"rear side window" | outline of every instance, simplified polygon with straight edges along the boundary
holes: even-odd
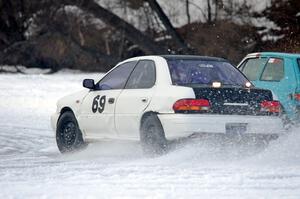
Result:
[[[99,82],[97,87],[102,90],[118,89],[122,89],[124,88],[129,76],[134,68],[134,67],[136,64],[136,62],[127,62],[125,63],[120,65],[109,73]]]
[[[299,73],[300,71],[300,59],[297,59],[298,63]]]
[[[241,69],[241,70],[246,76],[250,81],[254,81],[259,79],[260,74],[259,74],[262,68],[266,63],[268,59],[266,58],[253,58],[246,60]]]
[[[188,85],[199,84],[210,85],[214,82],[220,82],[224,85],[233,85],[244,86],[248,80],[243,76],[241,72],[229,63],[228,62],[207,60],[183,60],[177,59],[179,60],[169,60],[168,63],[169,68],[173,84],[178,85]]]
[[[125,88],[128,89],[141,89],[150,88],[154,86],[156,78],[155,64],[153,61],[147,60],[141,60],[143,61],[139,61],[134,70],[130,76]]]
[[[283,59],[275,58],[270,58],[268,61],[268,62],[265,67],[261,77],[261,80],[266,81],[279,81],[284,78],[284,63]]]

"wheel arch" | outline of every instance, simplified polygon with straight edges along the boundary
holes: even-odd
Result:
[[[141,135],[142,124],[146,117],[150,115],[154,115],[158,117],[157,118],[164,133],[165,136],[165,130],[163,124],[160,119],[157,115],[159,114],[159,112],[153,111],[148,111],[144,113],[143,114],[140,120],[139,129],[139,133],[140,137]]]
[[[60,112],[60,116],[59,117],[64,113],[69,111],[70,112],[75,116],[74,112],[71,108],[66,106],[66,107],[61,108]]]
[[[62,115],[66,112],[71,112],[74,116],[76,119],[77,121],[77,119],[74,112],[70,107],[66,106],[62,108],[61,109],[59,115],[58,119],[57,117],[56,125],[57,127],[58,122]],[[78,124],[78,121],[77,122]]]
[[[158,114],[158,112],[152,111],[147,111],[146,113],[145,111],[141,117],[139,126],[139,130],[141,130],[141,128],[142,124],[146,117],[153,114],[156,115]]]

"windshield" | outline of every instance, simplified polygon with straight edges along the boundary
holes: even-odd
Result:
[[[168,64],[173,84],[176,85],[180,85],[199,84],[210,85],[214,82],[219,82],[223,85],[227,85],[244,86],[248,80],[241,74],[242,73],[228,62],[205,60],[181,60],[177,59],[175,60],[168,60]]]

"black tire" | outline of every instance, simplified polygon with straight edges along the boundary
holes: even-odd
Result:
[[[167,150],[167,142],[163,128],[159,119],[156,114],[151,114],[144,116],[141,123],[140,134],[140,138],[141,144],[144,154],[152,157],[164,154]]]
[[[69,111],[67,111],[62,114],[59,119],[57,124],[56,135],[56,140],[58,148],[61,153],[73,152],[83,148],[86,144],[84,142],[81,131],[80,130],[76,119],[73,113]]]

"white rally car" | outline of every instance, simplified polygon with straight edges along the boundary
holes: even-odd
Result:
[[[147,56],[131,58],[118,64],[101,79],[95,83],[93,79],[85,79],[82,84],[86,89],[60,99],[57,104],[57,112],[51,116],[52,125],[56,132],[56,139],[59,150],[63,152],[73,151],[80,148],[92,140],[111,139],[140,140],[143,150],[150,153],[161,153],[165,151],[169,140],[200,134],[215,134],[228,135],[237,134],[241,136],[254,135],[263,138],[273,138],[284,132],[283,124],[280,118],[281,106],[279,102],[274,99],[271,91],[253,87],[241,72],[224,59],[210,57],[175,55],[167,55],[165,56]]]

